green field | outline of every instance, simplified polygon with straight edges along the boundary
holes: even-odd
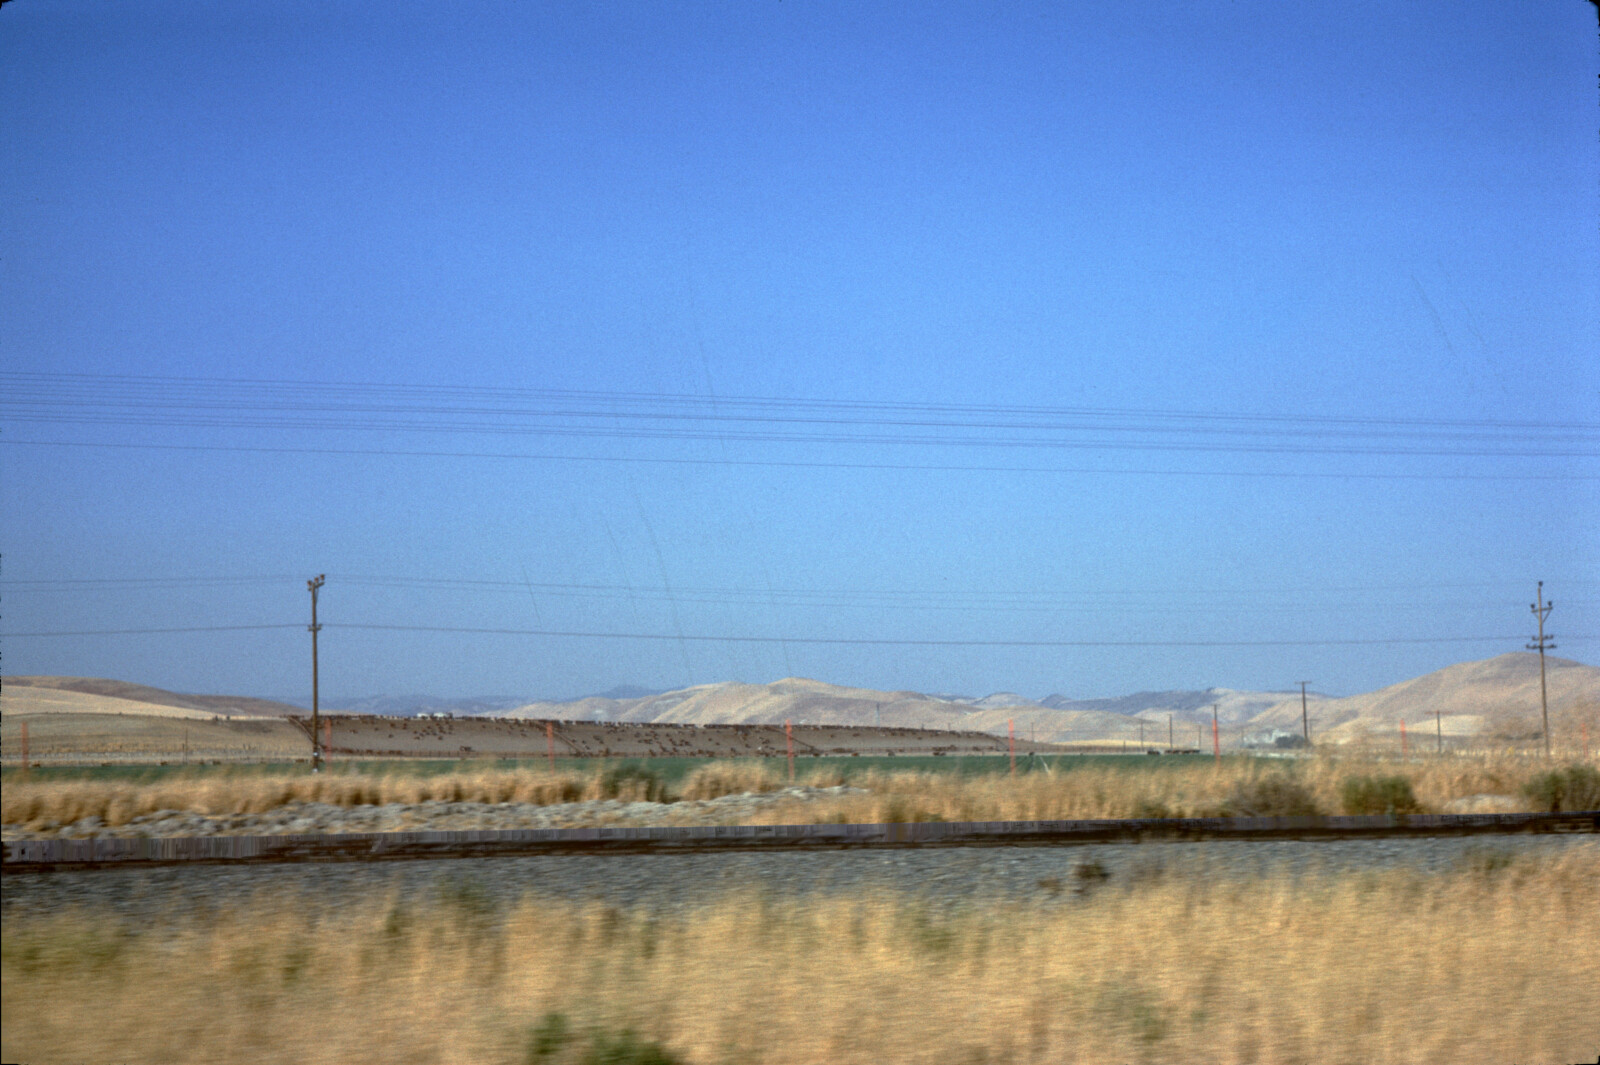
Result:
[[[309,772],[306,761],[202,765],[114,765],[87,767],[39,767],[27,771],[33,780],[44,782],[95,781],[156,782],[217,776],[240,778]],[[1005,754],[972,756],[833,756],[796,758],[796,777],[802,781],[813,772],[836,774],[845,780],[870,772],[922,772],[963,777],[974,777],[1009,772],[1009,758]],[[490,771],[543,770],[549,767],[547,759],[365,759],[334,760],[325,772],[338,775],[425,777]],[[1074,754],[1017,758],[1017,774],[1066,772],[1087,767],[1124,769],[1130,772],[1158,771],[1210,762],[1210,755],[1169,755],[1159,756]],[[557,758],[554,765],[559,771],[585,773],[597,770],[648,770],[669,784],[676,784],[702,765],[760,761],[782,773],[786,759],[642,758],[634,758]],[[0,781],[11,781],[25,771],[14,766],[0,771]],[[1254,756],[1230,755],[1223,760],[1232,763],[1249,760]]]

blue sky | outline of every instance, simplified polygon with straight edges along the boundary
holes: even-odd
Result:
[[[1092,696],[1168,687],[1370,689],[1452,663],[1521,648],[1536,580],[1545,579],[1561,653],[1593,663],[1600,616],[1600,215],[1595,12],[1590,3],[1287,4],[107,4],[19,0],[0,9],[0,166],[0,530],[4,671],[108,676],[186,690],[307,696],[306,578],[324,571],[323,692],[570,695],[612,687],[805,677],[883,688]],[[72,636],[28,634],[178,628],[226,630]]]

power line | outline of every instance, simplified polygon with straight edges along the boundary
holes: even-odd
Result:
[[[1005,473],[1098,476],[1135,476],[1406,481],[1600,481],[1600,474],[1559,473],[1553,474],[1380,473],[1352,472],[1148,469],[984,465],[712,459],[647,456],[603,456],[538,453],[483,452],[374,448],[282,447],[231,445],[192,445],[78,441],[47,441],[0,438],[0,445],[128,450],[184,451],[206,453],[245,453],[407,458],[444,458],[686,466],[722,466],[779,469],[826,469],[899,472]]]
[[[1308,424],[1389,427],[1436,427],[1481,431],[1486,429],[1547,432],[1553,430],[1600,431],[1600,423],[1465,419],[1352,417],[1294,413],[1290,414],[1175,410],[1171,409],[892,402],[789,397],[709,396],[701,394],[384,383],[0,371],[0,379],[23,394],[31,387],[44,396],[72,396],[90,388],[123,388],[127,396],[146,404],[164,397],[198,396],[233,401],[245,396],[276,397],[280,409],[304,409],[308,400],[326,405],[329,396],[447,397],[459,402],[584,402],[613,404],[602,416],[615,417],[627,406],[661,405],[692,410],[722,410],[731,406],[764,411],[819,410],[857,414],[907,412],[946,416],[962,415],[1052,417],[1143,417],[1199,422],[1244,422],[1301,426]],[[483,408],[500,412],[503,407]]]
[[[159,628],[115,629],[39,632],[0,632],[0,639],[32,637],[59,637],[118,635],[137,635],[265,630],[284,629],[298,629],[303,627],[297,624],[255,624],[249,625],[173,627]]]
[[[1277,586],[1234,588],[1160,587],[1064,590],[975,590],[912,588],[862,589],[824,589],[741,588],[730,586],[683,586],[680,590],[691,593],[745,593],[764,596],[769,594],[884,597],[1013,598],[1044,598],[1146,595],[1301,595],[1311,592],[1361,593],[1443,589],[1503,588],[1517,582],[1517,578],[1494,580],[1388,583],[1375,585]],[[167,585],[185,583],[278,582],[303,580],[299,574],[227,575],[109,578],[0,579],[0,587],[62,587],[81,585]],[[340,584],[478,586],[525,591],[530,581],[488,578],[335,573]],[[586,582],[531,582],[531,587],[541,590],[573,589],[607,591],[633,591],[635,586]],[[1564,585],[1600,585],[1600,580],[1563,578]]]
[[[323,629],[441,633],[446,634],[536,636],[541,637],[774,644],[783,642],[809,645],[1050,648],[1289,647],[1419,645],[1461,643],[1492,643],[1526,639],[1519,636],[1472,636],[1289,640],[997,640],[767,636],[623,632],[477,627],[395,625],[356,623],[321,623]],[[274,624],[0,633],[0,639],[217,632],[303,628],[298,623]],[[1567,641],[1593,641],[1593,636],[1568,636]]]
[[[727,642],[886,646],[1013,647],[1213,647],[1344,646],[1500,642],[1524,638],[1513,636],[1495,636],[1322,640],[1224,641],[1125,641],[1105,640],[1083,641],[1053,640],[944,640],[877,638],[839,638],[817,637],[625,633],[434,626],[411,626],[342,623],[328,626],[342,629],[591,638],[657,640],[687,640],[701,642]],[[1570,640],[1588,637],[1566,637]]]
[[[295,429],[561,436],[616,439],[884,446],[888,445],[1286,454],[1567,458],[1593,456],[1600,441],[1600,424],[1238,413],[1150,409],[901,403],[765,397],[712,397],[676,394],[116,376],[0,372],[0,408],[14,422],[135,425],[158,427]]]

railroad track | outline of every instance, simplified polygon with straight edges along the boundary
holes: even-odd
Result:
[[[289,835],[29,840],[5,841],[0,870],[7,874],[76,869],[110,869],[193,864],[255,865],[306,862],[354,862],[532,856],[551,854],[685,853],[753,851],[846,850],[951,847],[1041,846],[1156,841],[1248,840],[1330,840],[1454,836],[1600,833],[1600,810],[1570,813],[1218,818],[675,827],[635,827]]]

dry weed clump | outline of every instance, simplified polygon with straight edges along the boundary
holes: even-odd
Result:
[[[601,798],[643,799],[661,797],[662,785],[653,775],[621,777],[614,771],[573,772],[520,770],[444,774],[431,777],[406,775],[370,776],[354,773],[248,775],[228,772],[173,776],[159,781],[40,781],[11,778],[0,797],[0,818],[7,824],[72,823],[87,817],[99,817],[108,825],[120,825],[144,814],[170,809],[218,816],[263,813],[294,802],[319,802],[343,806],[448,802],[551,804]]]
[[[784,785],[779,774],[762,762],[732,761],[710,763],[692,770],[685,778],[679,790],[679,797],[688,800],[708,800],[730,795],[776,791]]]
[[[534,897],[506,906],[468,884],[426,903],[374,896],[318,911],[299,898],[261,893],[204,917],[175,908],[167,918],[136,923],[92,907],[52,916],[4,918],[0,1052],[5,1060],[506,1063],[652,1060],[594,1055],[598,1046],[656,1054],[656,1062],[875,1065],[880,1062],[1179,1061],[1218,1065],[1337,1061],[1388,1063],[1589,1060],[1600,1037],[1593,990],[1600,982],[1600,938],[1573,934],[1600,915],[1593,847],[1543,859],[1485,862],[1432,876],[1416,872],[1217,881],[1185,876],[1102,885],[1082,898],[943,910],[910,893],[859,897],[739,894],[675,915]]]

